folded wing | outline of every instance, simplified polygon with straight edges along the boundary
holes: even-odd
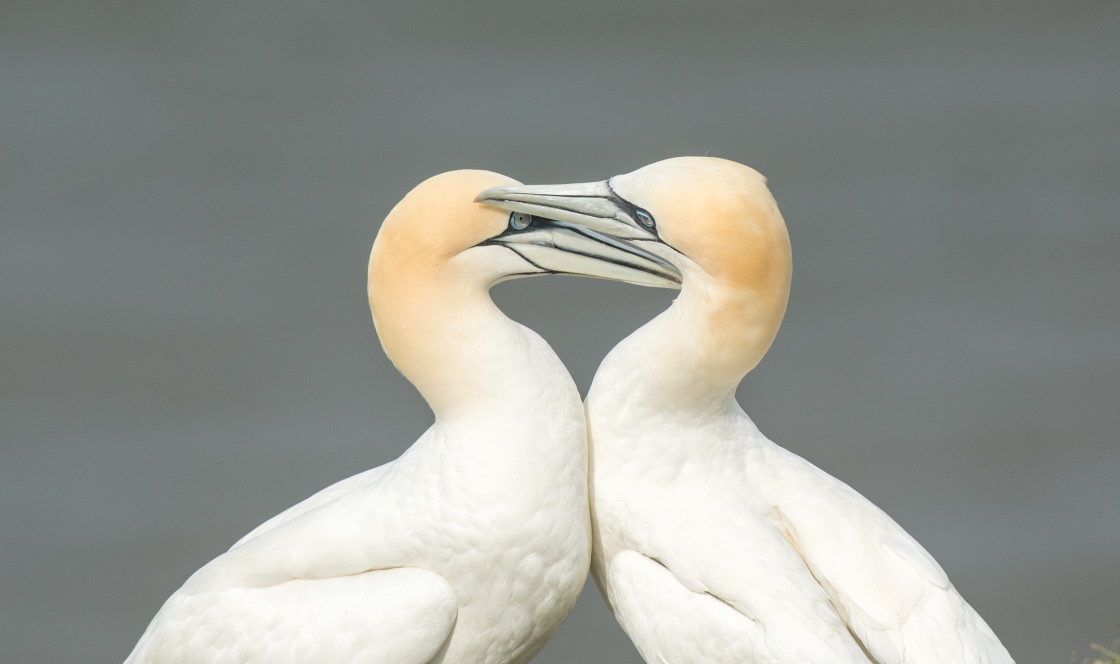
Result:
[[[880,664],[1010,664],[1013,660],[985,622],[961,597],[937,562],[892,519],[856,491],[792,453],[775,446],[773,460],[750,478],[774,506],[771,516],[829,597],[852,632]]]
[[[457,616],[456,600],[450,584],[439,574],[414,567],[372,571],[345,577],[310,580],[299,579],[261,588],[230,588],[197,594],[175,593],[161,608],[125,664],[186,664],[205,661],[209,664],[303,664],[309,662],[367,662],[371,664],[422,664],[432,661],[445,646]]]

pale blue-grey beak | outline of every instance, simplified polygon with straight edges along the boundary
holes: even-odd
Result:
[[[680,288],[681,272],[669,262],[627,240],[656,240],[651,217],[615,194],[607,182],[566,185],[522,185],[491,188],[475,197],[477,202],[511,211],[509,228],[502,234],[486,242],[507,247],[538,268],[548,272],[583,275],[616,280],[641,285],[665,288]]]

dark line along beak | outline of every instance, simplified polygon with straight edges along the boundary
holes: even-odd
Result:
[[[506,246],[540,269],[550,272],[582,275],[662,288],[680,288],[682,277],[680,271],[667,261],[626,240],[657,240],[653,227],[643,226],[638,208],[614,194],[607,182],[570,185],[541,185],[497,187],[482,192],[475,201],[512,211],[510,228],[485,243]],[[529,224],[519,229],[512,223],[517,219]]]
[[[475,201],[509,210],[560,221],[565,221],[621,239],[656,239],[656,234],[650,226],[645,226],[638,221],[639,209],[616,194],[608,181],[560,185],[518,185],[492,188],[482,192]]]

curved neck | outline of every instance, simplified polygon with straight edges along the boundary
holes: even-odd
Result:
[[[705,413],[724,410],[733,404],[735,390],[745,375],[758,364],[776,336],[788,301],[788,279],[763,291],[733,287],[701,275],[686,275],[681,294],[668,309],[617,345],[602,363],[592,389],[605,389],[617,396],[621,390],[641,403],[646,412]]]
[[[486,413],[501,414],[521,403],[520,395],[530,391],[526,387],[533,377],[527,374],[532,368],[526,360],[531,340],[527,330],[504,315],[493,302],[485,286],[459,278],[450,270],[437,268],[410,275],[394,274],[391,282],[370,278],[370,303],[375,325],[384,350],[396,367],[422,394],[439,421],[467,412],[476,417]]]

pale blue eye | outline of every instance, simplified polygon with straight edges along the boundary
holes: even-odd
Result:
[[[647,228],[653,229],[655,225],[653,217],[646,211],[642,209],[636,209],[635,215],[641,224]]]
[[[524,230],[531,224],[532,216],[524,213],[513,212],[510,216],[509,223],[510,228],[517,230]]]

